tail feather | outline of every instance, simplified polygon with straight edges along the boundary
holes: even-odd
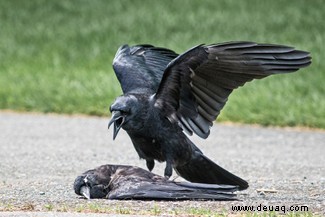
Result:
[[[199,183],[214,184],[233,185],[238,186],[238,189],[241,190],[247,189],[249,186],[247,182],[239,177],[233,174],[221,167],[205,156],[201,153],[199,153],[194,157],[193,157],[191,161],[184,165],[180,166],[174,168],[178,175],[191,182]]]

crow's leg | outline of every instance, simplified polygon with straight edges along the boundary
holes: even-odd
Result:
[[[149,171],[152,171],[155,165],[155,164],[154,160],[150,159],[152,160],[146,160],[146,165]]]
[[[164,175],[166,178],[170,178],[172,174],[173,167],[172,166],[172,160],[168,158],[167,157],[165,171],[164,170]]]

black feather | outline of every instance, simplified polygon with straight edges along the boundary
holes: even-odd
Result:
[[[264,44],[259,44],[251,42],[229,42],[227,43],[210,45],[206,46],[201,45],[193,48],[179,56],[170,63],[166,69],[156,95],[156,99],[165,102],[166,110],[166,116],[176,113],[180,116],[184,116],[186,120],[194,120],[196,116],[204,117],[210,125],[218,116],[232,90],[237,88],[254,79],[260,79],[273,74],[294,72],[303,67],[308,66],[311,62],[311,58],[308,52],[296,50],[292,47],[280,45]],[[193,132],[205,139],[207,134],[202,132],[202,126],[198,127],[197,124],[190,123]],[[186,101],[186,108],[191,108],[190,103],[195,107],[190,111],[183,112],[181,108],[185,107]],[[187,84],[190,83],[192,88],[188,90]],[[216,97],[214,101],[211,97]],[[209,93],[208,95],[202,93]],[[209,117],[211,114],[213,118]]]
[[[161,80],[163,73],[169,62],[179,55],[174,52],[168,49],[156,47],[149,45],[139,45],[131,47],[127,45],[122,45],[118,50],[113,61],[113,67],[117,77],[121,84],[122,89],[124,93],[152,93],[156,92]]]

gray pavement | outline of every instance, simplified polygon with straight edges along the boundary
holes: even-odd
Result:
[[[217,124],[212,128],[210,137],[205,141],[193,136],[193,140],[205,154],[220,165],[250,182],[250,189],[239,193],[241,201],[231,202],[216,202],[190,201],[176,202],[85,200],[74,194],[72,187],[74,178],[86,170],[108,163],[137,165],[145,168],[145,162],[139,159],[126,133],[120,133],[115,141],[112,140],[112,132],[107,130],[107,125],[109,118],[78,116],[30,114],[7,112],[0,112],[0,216],[70,216],[85,216],[77,212],[105,213],[118,214],[151,215],[198,214],[198,212],[209,214],[228,212],[233,214],[232,206],[252,206],[259,211],[257,207],[266,206],[270,208],[283,207],[287,210],[297,208],[308,207],[308,211],[314,213],[325,214],[325,131],[291,128],[264,128],[256,126],[224,124]],[[164,164],[157,163],[154,173],[163,174]]]

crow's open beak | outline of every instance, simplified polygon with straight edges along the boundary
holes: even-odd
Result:
[[[114,141],[118,133],[125,121],[125,115],[124,115],[119,111],[113,111],[112,113],[112,117],[108,125],[108,130],[109,128],[112,124],[113,122],[114,124],[113,135],[113,139]]]

